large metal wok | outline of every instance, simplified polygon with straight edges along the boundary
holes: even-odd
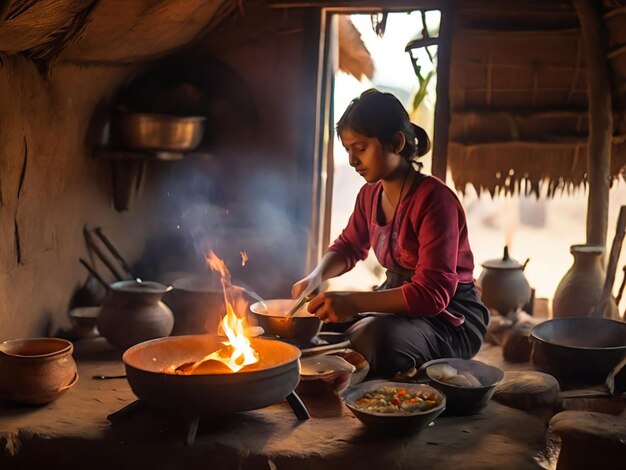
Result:
[[[280,402],[292,393],[299,381],[299,364],[300,350],[294,346],[276,340],[251,338],[252,347],[259,353],[260,362],[246,367],[234,374],[223,366],[217,367],[215,361],[209,361],[200,366],[191,375],[178,375],[168,371],[184,363],[196,361],[222,347],[223,337],[212,335],[187,335],[150,340],[131,347],[123,355],[128,380],[134,393],[145,403],[163,408],[182,411],[194,415],[226,414],[265,407]]]
[[[535,326],[531,332],[530,338],[533,342],[532,360],[536,368],[554,375],[558,378],[567,381],[587,383],[600,383],[604,381],[610,372],[626,355],[626,323],[600,318],[572,317],[548,320]]]

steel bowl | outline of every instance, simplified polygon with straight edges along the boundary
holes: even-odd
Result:
[[[611,371],[620,361],[626,357],[626,323],[602,318],[571,317],[547,320],[535,326],[531,332],[530,338],[533,343],[532,358],[533,363],[537,369],[550,374],[563,381],[578,382],[591,384],[604,382]]]
[[[428,378],[430,385],[444,393],[447,399],[446,415],[467,415],[476,414],[486,407],[495,392],[497,385],[504,379],[504,372],[499,368],[476,360],[453,358],[445,358],[430,361],[424,364],[418,372],[418,377],[422,376],[422,372]],[[448,364],[459,372],[470,372],[482,385],[475,387],[467,387],[459,386],[434,378],[429,371],[436,364]]]
[[[446,409],[446,397],[439,391],[428,385],[411,383],[395,382],[379,380],[365,382],[349,387],[340,395],[344,403],[357,418],[366,426],[374,431],[386,434],[413,434],[420,431],[436,419]],[[355,402],[366,393],[383,386],[401,387],[413,392],[420,391],[434,393],[440,401],[439,405],[427,411],[417,411],[410,413],[383,413],[368,411],[355,406]]]
[[[111,121],[111,139],[113,147],[142,150],[183,151],[189,151],[195,149],[203,139],[205,118],[196,116],[190,117],[180,117],[158,114],[124,112],[115,114]]]
[[[261,408],[279,402],[287,397],[295,388],[299,380],[299,363],[300,351],[296,347],[280,341],[251,337],[251,345],[259,354],[261,362],[233,373],[228,371],[217,372],[209,367],[200,366],[191,374],[179,375],[171,372],[172,367],[195,361],[220,348],[225,338],[214,335],[188,335],[155,339],[138,344],[126,350],[123,356],[128,381],[134,393],[143,401],[153,406],[176,410],[197,416],[225,414]]]
[[[295,302],[295,299],[273,299],[255,303],[250,306],[250,311],[254,314],[259,324],[265,331],[269,335],[284,339],[293,340],[299,344],[307,344],[318,334],[321,328],[322,324],[321,320],[316,316],[309,314],[306,309],[306,304],[301,308],[291,317],[287,318],[286,315]]]

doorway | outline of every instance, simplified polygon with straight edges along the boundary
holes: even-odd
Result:
[[[441,19],[440,10],[414,10],[382,13],[378,12],[333,12],[327,20],[326,43],[324,62],[326,69],[325,89],[320,96],[326,96],[328,109],[324,121],[324,135],[328,139],[320,145],[322,149],[319,213],[319,256],[340,233],[347,223],[352,212],[358,191],[366,182],[349,166],[345,151],[334,131],[335,124],[351,101],[367,89],[374,88],[394,94],[403,104],[414,122],[427,130],[432,139],[436,96],[437,38]],[[371,249],[368,258],[343,275],[328,282],[328,290],[364,290],[380,284],[385,276]],[[366,65],[360,68],[350,58],[367,53],[373,66],[370,74]],[[419,159],[424,165],[423,171],[429,174],[431,166],[431,153]],[[425,38],[434,38],[423,46]]]

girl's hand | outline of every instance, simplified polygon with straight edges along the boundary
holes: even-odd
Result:
[[[301,280],[296,282],[292,287],[291,292],[292,298],[296,298],[306,289],[310,286],[311,292],[316,289],[320,287],[322,280],[321,274],[319,268],[317,268],[307,276]],[[309,293],[307,297],[311,294]]]
[[[348,320],[354,317],[360,312],[356,304],[356,296],[359,293],[349,292],[326,292],[318,295],[309,302],[307,309],[309,312],[319,317],[324,322],[340,322]]]
[[[293,284],[293,285],[291,289],[291,294],[292,298],[297,298],[306,288],[309,285],[310,281],[308,277],[306,277],[302,279]]]

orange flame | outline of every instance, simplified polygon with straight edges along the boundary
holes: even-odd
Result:
[[[245,266],[248,260],[248,256],[246,252],[244,251],[240,251],[240,255],[242,260],[242,266]]]
[[[226,335],[227,339],[221,343],[225,346],[195,362],[185,373],[191,373],[201,364],[210,360],[220,361],[235,373],[244,367],[255,363],[259,361],[258,353],[252,348],[250,340],[246,335],[246,319],[235,312],[245,312],[248,303],[243,299],[242,291],[231,284],[230,274],[224,262],[211,250],[205,259],[211,269],[220,273],[226,308],[226,313],[220,323],[218,333]]]

